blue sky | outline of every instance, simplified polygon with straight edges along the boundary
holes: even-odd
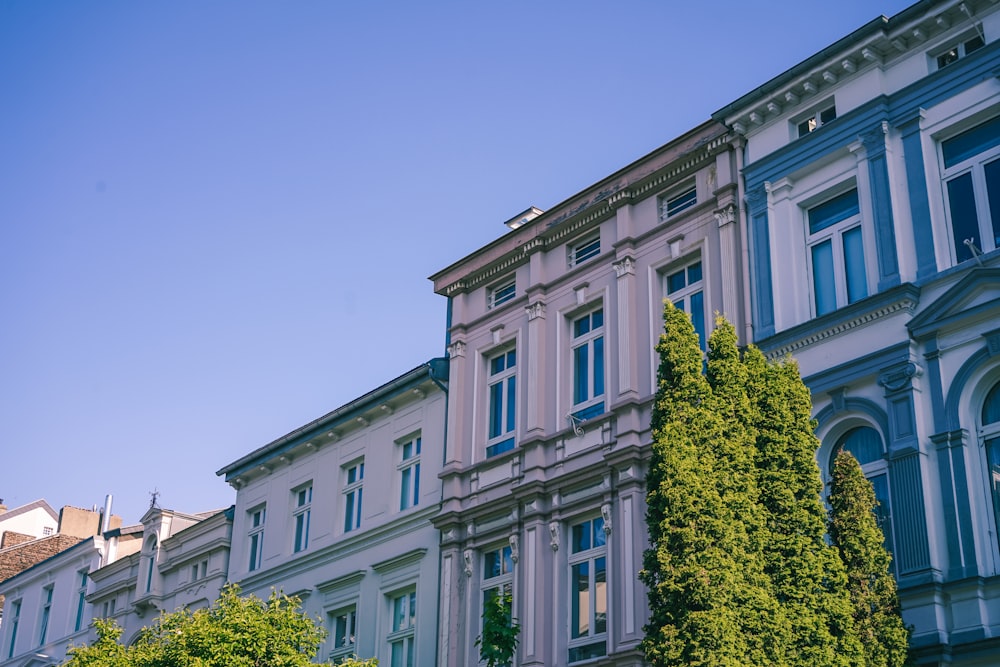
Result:
[[[707,119],[712,112],[879,15],[894,15],[909,3],[896,1],[686,3],[642,0],[477,3],[316,1],[90,2],[6,0],[0,4],[0,496],[10,508],[44,497],[55,507],[100,505],[108,492],[127,524],[139,520],[155,487],[164,507],[193,512],[230,505],[236,493],[213,473],[224,465],[443,352],[446,303],[425,278],[504,233],[502,222],[531,205],[546,209]]]

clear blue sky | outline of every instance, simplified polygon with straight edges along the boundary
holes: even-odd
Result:
[[[895,0],[696,2],[641,1],[373,2],[322,1],[98,2],[3,0],[0,9],[0,494],[10,508],[44,496],[54,507],[100,505],[108,492],[127,524],[139,520],[155,487],[164,507],[193,512],[230,505],[236,493],[213,473],[235,459],[443,352],[446,299],[434,294],[426,277],[503,234],[503,221],[531,205],[546,209],[705,120],[716,110],[882,13],[891,16],[909,4]]]

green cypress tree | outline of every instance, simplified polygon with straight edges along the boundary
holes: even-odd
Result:
[[[764,554],[765,568],[771,580],[774,592],[792,627],[792,639],[787,652],[788,665],[807,667],[851,667],[865,664],[864,651],[854,625],[845,569],[835,548],[826,541],[826,513],[821,499],[822,483],[815,455],[819,444],[814,434],[815,424],[811,417],[811,396],[801,379],[797,365],[791,360],[769,365],[759,350],[751,346],[744,355],[748,392],[755,399],[758,485],[767,528]]]
[[[901,667],[906,663],[909,633],[902,620],[895,582],[890,572],[891,558],[885,547],[874,511],[877,501],[870,481],[866,479],[856,459],[848,451],[840,451],[835,458],[831,477],[829,534],[846,567],[856,627],[864,645],[868,667]]]
[[[653,442],[647,482],[647,522],[651,546],[644,554],[644,567],[639,577],[647,586],[651,613],[643,645],[647,660],[655,667],[671,665],[728,667],[778,664],[767,644],[770,625],[774,624],[775,606],[762,584],[762,568],[739,512],[752,512],[753,500],[747,495],[753,472],[744,454],[745,442],[729,442],[725,420],[702,370],[702,356],[690,317],[667,302],[664,312],[664,332],[656,348],[661,358],[652,420]],[[728,342],[725,356],[712,362],[719,369],[733,362]],[[731,406],[734,402],[728,398],[721,401]]]

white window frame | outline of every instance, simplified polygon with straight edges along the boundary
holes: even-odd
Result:
[[[826,124],[836,119],[837,115],[835,100],[831,98],[817,105],[810,111],[804,115],[797,116],[791,123],[791,127],[793,139],[804,137],[810,134]]]
[[[342,467],[344,483],[342,491],[344,502],[344,533],[352,532],[360,529],[362,525],[363,507],[364,458],[359,458],[347,464]]]
[[[708,312],[705,285],[705,266],[700,253],[696,253],[666,267],[662,272],[662,293],[665,298],[670,299],[674,306],[688,314],[699,336],[699,345],[703,351],[707,349],[708,321],[706,314]],[[682,276],[684,285],[672,287],[674,276]],[[697,301],[701,302],[700,312],[697,309]]]
[[[492,309],[510,301],[514,299],[516,295],[516,278],[512,278],[501,283],[496,284],[488,290],[488,309]]]
[[[602,414],[607,388],[607,366],[606,315],[603,303],[595,303],[586,311],[578,311],[569,318],[570,354],[570,395],[572,406],[572,413],[578,420],[585,420]],[[586,386],[583,388],[585,395],[581,396],[579,391],[581,367],[579,354],[585,355]],[[581,328],[586,329],[577,334]]]
[[[509,345],[484,355],[486,370],[486,419],[485,428],[487,437],[485,451],[487,459],[511,450],[516,446],[518,389],[517,374],[518,351],[516,345]],[[494,435],[492,419],[497,407],[495,397],[499,397],[499,423]],[[494,372],[498,361],[502,361],[502,367]],[[496,393],[494,387],[500,387]]]
[[[568,245],[568,266],[571,268],[579,265],[594,257],[598,256],[601,252],[601,237],[599,232]]]
[[[944,145],[949,141],[988,122],[997,122],[996,116],[971,125],[940,140],[941,180],[945,213],[948,220],[948,238],[955,264],[968,261],[971,257],[958,258],[966,253],[977,254],[973,251],[960,249],[957,245],[963,241],[956,238],[950,194],[948,184],[969,174],[973,191],[974,205],[977,221],[978,242],[977,249],[980,253],[990,252],[1000,247],[996,242],[994,229],[1000,229],[1000,222],[992,219],[988,198],[985,166],[1000,161],[1000,144],[973,155],[950,167],[945,167],[944,154]]]
[[[420,480],[422,441],[422,436],[418,433],[397,443],[399,461],[397,465],[399,484],[399,511],[405,511],[419,505],[420,495]]]
[[[11,617],[10,621],[11,629],[9,641],[9,646],[7,658],[9,659],[13,657],[15,653],[15,648],[20,621],[22,608],[23,599],[19,599],[11,601]]]
[[[943,49],[934,50],[928,54],[930,58],[933,69],[940,70],[964,58],[968,55],[985,47],[987,43],[983,35],[979,31],[966,34]],[[942,62],[943,58],[947,62]]]
[[[698,204],[697,185],[696,181],[691,180],[660,197],[659,204],[661,221],[671,219]]]
[[[480,611],[479,626],[482,633],[482,615],[490,596],[502,593],[513,597],[513,586],[514,566],[512,548],[509,543],[497,545],[491,548],[487,548],[482,551],[482,576],[480,602],[481,606]],[[495,554],[500,571],[497,575],[489,576],[490,570],[488,566],[489,556]]]
[[[311,506],[313,494],[312,480],[292,491],[294,506],[292,514],[293,546],[293,554],[308,550],[311,515]]]
[[[263,557],[263,551],[264,533],[266,518],[266,505],[262,504],[252,508],[247,512],[249,528],[248,531],[248,571],[251,572],[261,569]]]
[[[73,632],[79,632],[83,627],[84,614],[86,607],[86,598],[89,575],[89,571],[85,569],[77,571],[79,584],[78,585],[77,607],[74,621]]]
[[[355,654],[357,643],[357,600],[349,604],[338,608],[327,613],[329,624],[330,650],[327,658],[336,665],[341,660]],[[342,643],[339,635],[338,624],[343,618],[345,635]]]
[[[571,664],[596,658],[607,654],[608,629],[610,612],[609,577],[607,539],[603,517],[597,515],[578,518],[570,523],[568,532],[567,581],[568,604],[567,641],[567,659]],[[574,617],[573,591],[574,575],[574,568],[588,563],[588,586],[586,632],[580,632],[581,619]],[[573,537],[575,527],[587,526],[589,531],[588,546],[579,550]],[[599,620],[598,608],[602,606],[597,600],[598,583],[603,583],[604,630],[596,631]],[[604,582],[597,581],[597,563],[603,559],[604,571]],[[574,659],[571,657],[576,650],[600,651],[603,646],[603,653],[588,653]],[[603,543],[596,544],[598,535]]]
[[[803,208],[810,292],[812,313],[814,317],[820,317],[863,299],[872,294],[872,274],[869,264],[869,258],[873,254],[868,243],[860,189],[851,180],[850,187],[839,187],[826,193],[823,197],[812,202]],[[837,198],[845,195],[854,191],[858,204],[858,212],[812,233],[810,226],[810,213]],[[864,294],[849,298],[847,266],[845,251],[844,236],[855,230],[860,234],[862,257],[861,265],[864,270]],[[833,307],[821,313],[819,298],[817,291],[817,269],[815,265],[815,249],[829,241],[833,274],[827,278],[833,281],[834,299]]]
[[[413,587],[397,591],[387,596],[388,608],[388,627],[389,631],[386,637],[386,664],[390,667],[416,667],[417,659],[415,643],[416,637],[416,591]],[[396,646],[400,646],[402,661],[397,663],[393,662],[393,651]]]

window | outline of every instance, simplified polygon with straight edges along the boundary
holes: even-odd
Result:
[[[389,644],[390,660],[390,667],[414,667],[415,661],[414,638],[415,640],[416,592],[412,591],[392,598],[390,603],[391,619],[391,631],[387,638]]]
[[[960,42],[939,55],[935,59],[938,69],[943,68],[973,52],[983,47],[986,43],[981,36],[976,35],[971,38]]]
[[[249,521],[250,529],[248,534],[249,540],[249,563],[248,570],[251,572],[260,568],[262,563],[263,544],[264,536],[264,527],[266,516],[266,509],[263,505],[249,511]]]
[[[51,536],[53,533],[53,528],[49,527],[44,527],[42,531],[42,535],[45,536]]]
[[[346,483],[343,490],[345,500],[344,533],[357,529],[361,526],[362,510],[364,467],[363,460],[345,467],[345,478]]]
[[[817,316],[831,312],[841,306],[852,303],[868,295],[868,289],[858,194],[855,188],[834,197],[808,210],[809,244],[813,280],[815,311]]]
[[[996,383],[988,393],[983,406],[981,415],[982,433],[987,456],[989,487],[991,491],[994,510],[994,519],[999,532],[1000,530],[1000,383]]]
[[[420,469],[421,437],[417,436],[404,442],[400,445],[401,461],[399,468],[400,473],[400,510],[405,510],[419,504],[420,488]]]
[[[191,566],[191,582],[205,578],[207,575],[208,560],[207,559]]]
[[[490,358],[488,362],[488,391],[489,397],[487,458],[514,449],[514,440],[516,393],[516,349],[511,349]]]
[[[48,585],[42,589],[42,599],[41,612],[39,626],[39,634],[38,645],[41,646],[45,644],[50,617],[53,598],[53,593],[54,589],[53,585]]]
[[[970,259],[978,254],[1000,248],[1000,117],[996,117],[942,142],[945,186],[951,222],[956,261],[961,262]]]
[[[11,618],[10,622],[11,628],[10,638],[9,642],[8,659],[13,657],[15,650],[17,636],[20,618],[22,604],[22,600],[16,600],[12,602],[11,609]]]
[[[836,118],[836,113],[835,106],[831,104],[811,114],[807,117],[797,122],[796,125],[797,136],[802,137],[814,131],[823,125],[830,122]]]
[[[602,414],[604,410],[603,396],[605,379],[604,360],[604,346],[603,309],[600,308],[572,321],[573,404],[576,418],[582,420]]]
[[[512,596],[513,568],[512,549],[508,544],[494,549],[488,550],[483,553],[482,596],[482,606],[480,623],[482,620],[482,613],[486,608],[499,595]],[[512,619],[510,613],[507,619],[509,623]],[[480,633],[484,629],[480,626]]]
[[[586,260],[596,256],[600,253],[601,248],[600,243],[600,236],[598,235],[586,239],[578,243],[571,245],[569,249],[569,266],[571,267],[579,265]]]
[[[158,551],[158,544],[156,536],[151,536],[147,543],[149,547],[147,558],[148,558],[145,587],[144,592],[148,594],[152,591],[152,587]]]
[[[867,426],[859,426],[851,429],[839,438],[833,450],[830,462],[830,469],[832,470],[834,458],[841,449],[850,452],[860,464],[865,475],[872,484],[878,505],[874,510],[879,527],[883,532],[885,548],[893,554],[894,544],[888,475],[882,438],[876,430]]]
[[[329,630],[332,643],[330,654],[330,659],[335,662],[354,654],[356,642],[356,607],[352,606],[332,612],[328,616],[330,625]]]
[[[702,281],[702,265],[699,259],[667,273],[665,277],[665,292],[668,299],[679,309],[689,314],[703,350],[706,346],[707,340],[705,332],[705,308]]]
[[[571,596],[570,611],[569,663],[606,655],[607,611],[607,587],[606,538],[603,518],[597,517],[571,526],[571,547],[569,559],[570,591]]]
[[[516,293],[516,284],[513,279],[508,282],[503,283],[489,290],[488,307],[493,308],[509,301],[513,299]]]
[[[77,573],[79,583],[78,587],[77,604],[74,625],[74,632],[80,631],[83,626],[84,615],[86,602],[86,598],[88,578],[88,573],[85,569]]]
[[[661,204],[661,219],[666,219],[672,217],[685,210],[693,206],[697,203],[696,186],[693,183],[679,194],[670,195],[662,199]]]
[[[293,511],[294,536],[293,549],[295,553],[305,550],[308,546],[312,496],[313,492],[312,483],[309,484],[293,492],[295,503],[295,507]]]
[[[102,618],[108,618],[114,615],[116,610],[116,598],[113,598],[108,601],[104,601],[103,605]]]

